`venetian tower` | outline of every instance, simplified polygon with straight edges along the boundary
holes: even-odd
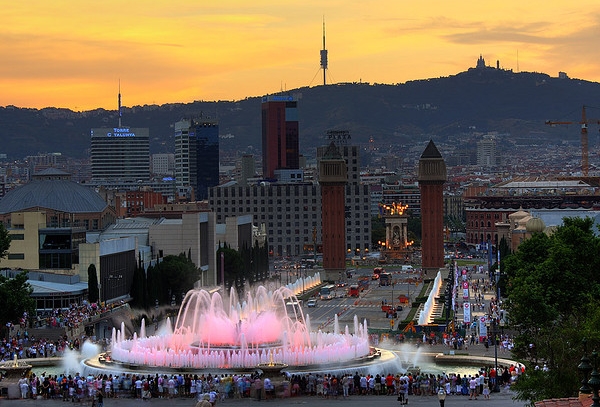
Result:
[[[426,272],[430,270],[437,272],[438,269],[444,267],[443,215],[443,186],[447,179],[447,174],[445,162],[435,144],[430,140],[419,160],[418,181],[421,197],[422,239],[422,269]]]
[[[325,280],[333,282],[339,280],[345,271],[346,244],[345,225],[345,188],[347,181],[347,168],[346,163],[335,144],[332,141],[319,163],[319,182],[321,186],[323,266],[325,273]]]

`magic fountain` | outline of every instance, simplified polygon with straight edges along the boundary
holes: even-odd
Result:
[[[270,291],[262,285],[246,294],[243,300],[239,299],[233,287],[226,301],[219,292],[210,293],[203,289],[193,289],[186,294],[174,325],[167,319],[165,329],[159,335],[146,336],[145,320],[141,322],[140,334],[134,333],[133,338],[127,339],[123,322],[119,331],[113,328],[110,355],[110,362],[137,366],[185,369],[249,369],[264,366],[287,366],[294,367],[320,365],[337,365],[373,356],[368,341],[367,322],[361,323],[354,317],[352,331],[347,325],[342,333],[336,316],[333,332],[310,331],[310,316],[305,315],[293,289],[286,286]]]

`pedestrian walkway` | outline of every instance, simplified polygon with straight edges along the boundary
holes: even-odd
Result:
[[[350,407],[363,407],[367,403],[370,407],[399,406],[395,396],[382,396],[368,395],[364,396],[351,396],[345,399],[342,397],[325,399],[317,396],[305,396],[264,400],[260,401],[253,399],[226,399],[222,402],[218,402],[216,406],[226,406],[239,407],[250,405],[266,404],[275,407],[306,405],[313,407],[331,407],[331,404]],[[445,407],[479,406],[494,407],[525,407],[527,403],[513,400],[514,393],[508,390],[503,390],[499,393],[492,393],[489,400],[484,400],[481,396],[476,400],[471,400],[466,396],[446,396]],[[147,406],[151,405],[168,407],[179,406],[195,407],[195,400],[187,398],[161,399],[151,399],[147,401],[129,398],[109,399],[104,398],[104,407],[120,407]],[[40,406],[56,407],[74,404],[57,399],[49,400],[16,399],[14,400],[0,399],[0,406]],[[436,396],[409,396],[409,406],[438,406],[439,402]]]

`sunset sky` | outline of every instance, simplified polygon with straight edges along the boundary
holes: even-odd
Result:
[[[474,66],[481,53],[487,64],[517,71],[542,72],[555,76],[562,70],[572,78],[600,81],[600,1],[582,0],[576,2],[524,0],[485,1],[449,0],[432,1],[380,0],[370,2],[349,0],[219,0],[172,0],[166,1],[142,0],[44,0],[10,1],[0,0],[0,106],[10,105],[39,108],[53,106],[81,111],[97,108],[116,109],[119,79],[125,106],[209,100],[234,100],[323,83],[319,69],[319,51],[322,47],[322,23],[325,18],[329,56],[328,83],[352,82],[401,83],[411,80],[453,75]]]

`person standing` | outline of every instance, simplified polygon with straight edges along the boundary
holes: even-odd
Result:
[[[262,396],[263,384],[260,377],[256,377],[256,378],[254,381],[254,385],[256,393],[256,397],[258,401],[261,401],[262,400]]]
[[[23,376],[19,381],[18,383],[21,394],[21,398],[24,399],[28,398],[29,389],[29,385],[27,377]]]
[[[473,376],[474,377],[470,377],[469,384],[469,400],[474,399],[476,400],[477,398],[477,394],[478,380]]]

